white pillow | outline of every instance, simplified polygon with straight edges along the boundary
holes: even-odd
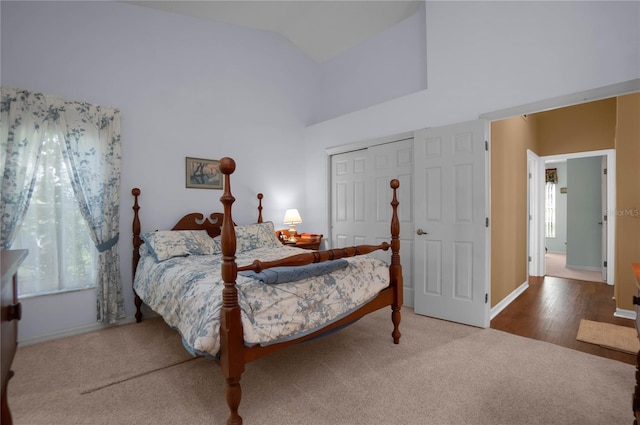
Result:
[[[171,258],[175,257],[191,255],[210,255],[215,253],[215,245],[213,240],[208,234],[206,230],[177,230],[175,231],[158,231],[145,233],[140,236],[146,244],[150,252],[158,262],[164,261]]]
[[[236,240],[236,252],[238,253],[254,249],[265,247],[276,247],[281,246],[281,244],[276,237],[273,222],[268,222],[246,225],[235,226]]]

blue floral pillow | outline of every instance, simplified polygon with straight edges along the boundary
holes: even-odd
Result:
[[[145,233],[140,236],[146,244],[149,251],[159,263],[160,262],[175,257],[191,255],[210,255],[215,253],[215,245],[213,240],[205,230],[179,230],[177,231],[158,231]]]
[[[221,252],[221,236],[219,235],[214,238],[213,239],[214,250],[214,254],[220,254]]]
[[[254,249],[265,247],[276,247],[281,246],[281,244],[276,237],[273,222],[264,222],[255,224],[235,226],[236,240],[236,252],[238,253]]]

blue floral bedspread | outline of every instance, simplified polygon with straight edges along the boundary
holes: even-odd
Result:
[[[368,301],[389,285],[389,267],[381,260],[368,256],[348,257],[348,266],[324,275],[312,277],[299,281],[275,284],[264,284],[253,278],[238,275],[236,283],[246,345],[265,345],[290,339],[312,332],[331,322],[338,320]],[[220,347],[219,332],[223,282],[221,278],[221,255],[191,255],[184,257],[175,257],[158,263],[143,244],[134,282],[135,291],[147,305],[163,317],[167,324],[180,332],[186,349],[194,355],[217,356]],[[280,245],[280,247],[264,247],[238,253],[236,261],[239,266],[250,264],[255,259],[266,261],[282,258],[305,251],[297,248]]]

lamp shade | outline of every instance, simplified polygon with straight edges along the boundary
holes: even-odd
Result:
[[[297,209],[287,209],[284,217],[283,222],[287,224],[293,224],[302,223],[302,220],[300,215]]]

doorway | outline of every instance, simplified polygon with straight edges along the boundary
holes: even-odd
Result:
[[[544,229],[545,233],[545,275],[576,280],[604,283],[607,278],[607,227],[606,156],[587,156],[568,159],[564,158],[545,161],[544,189],[545,215]]]
[[[529,287],[530,276],[545,276],[544,255],[545,251],[544,228],[544,160],[540,160],[533,152],[548,156],[552,160],[554,156],[571,152],[587,152],[592,155],[607,155],[608,179],[607,185],[608,192],[611,196],[607,201],[607,211],[615,211],[615,156],[614,145],[617,98],[589,99],[586,95],[572,104],[568,99],[554,99],[555,106],[546,102],[542,105],[534,104],[483,115],[491,121],[491,143],[492,147],[491,166],[491,221],[494,225],[491,236],[492,265],[491,288],[492,299],[491,314],[492,319]],[[613,239],[613,229],[615,217],[609,217],[607,242],[608,254],[608,279],[611,284],[616,273],[613,269],[615,254]],[[588,113],[588,118],[584,118],[580,113]],[[536,187],[537,180],[543,182]]]
[[[602,276],[609,286],[614,284],[615,244],[615,214],[607,214],[607,211],[615,211],[615,149],[538,157],[536,166],[537,172],[535,178],[539,181],[545,177],[546,163],[558,164],[562,161],[581,159],[591,159],[591,162],[604,163],[604,167],[597,166],[606,171],[606,178],[603,185],[598,192],[598,202],[603,203],[598,220],[593,222],[593,227],[598,226],[598,244],[602,245],[598,252],[600,267],[592,266],[584,266],[584,262],[580,263],[583,259],[579,260],[573,269],[599,271]],[[548,274],[546,268],[546,256],[548,249],[548,241],[546,237],[545,185],[540,184],[535,188],[531,190],[532,196],[537,199],[538,204],[537,208],[530,208],[529,212],[531,219],[529,247],[531,262],[537,264],[537,269],[531,268],[530,275],[535,276],[544,276]],[[578,247],[582,244],[588,243],[577,239],[574,245]],[[569,265],[576,264],[574,260],[569,260]],[[606,191],[606,196],[601,196],[602,191]],[[592,244],[595,239],[591,238]],[[567,223],[572,219],[568,218]],[[578,204],[575,208],[579,208]]]

